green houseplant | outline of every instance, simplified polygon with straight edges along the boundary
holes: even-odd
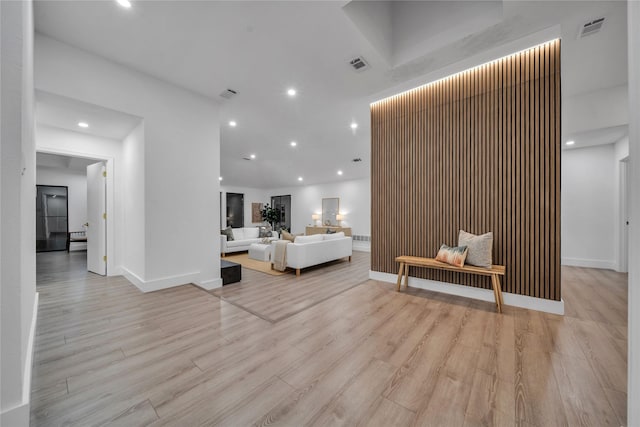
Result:
[[[273,230],[275,227],[275,223],[279,221],[280,217],[280,213],[279,209],[272,207],[267,203],[261,211],[262,220],[270,224]]]

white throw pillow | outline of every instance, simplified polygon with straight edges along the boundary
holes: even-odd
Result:
[[[327,234],[323,234],[323,240],[333,240],[343,238],[345,237],[344,232],[337,232],[339,233]]]
[[[317,235],[301,236],[296,236],[294,243],[307,243],[318,242],[323,240],[322,236],[324,236],[321,234],[315,234]]]
[[[248,228],[244,228],[244,238],[247,239],[252,239],[259,238],[259,228],[257,227],[246,227]]]
[[[234,240],[244,240],[244,229],[242,228],[234,228],[232,229]]]

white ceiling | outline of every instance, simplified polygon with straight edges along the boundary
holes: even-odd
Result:
[[[119,140],[123,140],[140,122],[141,118],[113,110],[57,95],[41,91],[36,91],[36,121],[40,124],[92,135]],[[79,121],[89,124],[89,128],[83,128],[78,126]]]
[[[133,1],[133,7],[127,11],[110,0],[85,2],[38,1],[35,6],[35,22],[37,31],[216,100],[221,104],[221,169],[225,184],[267,188],[296,185],[298,176],[304,176],[303,184],[336,181],[369,176],[369,104],[373,95],[474,55],[555,25],[561,25],[563,37],[563,92],[565,97],[626,83],[626,3],[610,1],[526,2],[503,2],[501,20],[495,24],[495,0],[486,4],[492,18],[474,21],[464,14],[470,33],[446,31],[460,25],[460,15],[453,14],[440,1],[437,6],[399,2],[386,10],[392,15],[380,18],[390,26],[376,39],[342,9],[349,2],[293,2]],[[606,15],[605,27],[599,33],[577,41],[576,36],[582,23]],[[372,65],[369,70],[357,74],[348,65],[348,60],[360,54]],[[240,93],[232,100],[224,100],[217,95],[228,87]],[[434,33],[423,29],[425,22],[439,22],[441,30]],[[296,87],[298,95],[291,99],[285,94],[288,87]],[[354,133],[348,126],[353,119],[360,125]],[[253,153],[258,157],[253,162],[241,159]],[[225,124],[232,119],[237,121],[238,127],[230,128]],[[356,156],[364,161],[355,165],[350,160]],[[294,150],[288,145],[293,139],[299,143]],[[484,3],[476,1],[469,4],[476,8]],[[337,177],[338,168],[345,174]]]

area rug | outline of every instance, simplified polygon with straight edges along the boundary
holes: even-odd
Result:
[[[271,270],[271,263],[252,259],[248,257],[248,253],[241,253],[237,254],[230,254],[225,257],[224,260],[237,263],[248,269],[276,276],[287,274],[287,272],[282,272],[275,270]]]

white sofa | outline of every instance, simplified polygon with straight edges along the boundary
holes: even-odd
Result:
[[[227,241],[227,235],[220,235],[220,250],[223,257],[228,253],[244,251],[248,251],[251,244],[256,243],[260,243],[263,241],[259,236],[259,227],[245,227],[243,228],[234,228],[232,229],[234,240]],[[272,237],[268,238],[272,241],[280,239],[277,231],[272,231]]]
[[[289,243],[286,247],[286,266],[295,270],[298,277],[301,269],[312,266],[347,257],[351,262],[352,252],[352,238],[344,236],[344,232],[333,234],[319,234],[308,236],[298,236],[293,243]],[[275,251],[274,242],[272,242],[272,255]],[[274,261],[272,256],[272,265]]]

